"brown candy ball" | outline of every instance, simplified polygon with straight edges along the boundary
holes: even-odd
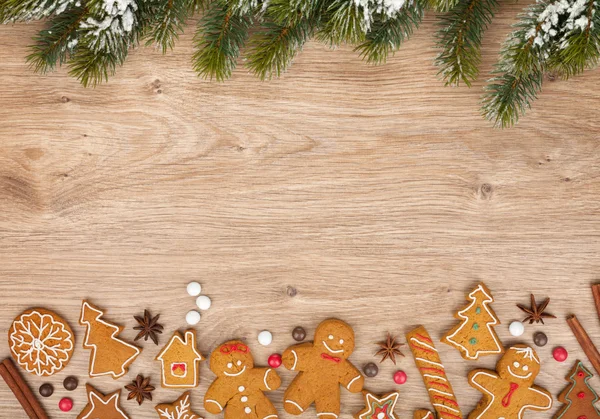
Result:
[[[536,332],[533,337],[534,344],[537,346],[541,347],[545,346],[548,342],[548,339],[546,335],[542,332]]]
[[[364,365],[363,370],[364,374],[368,377],[375,377],[378,373],[378,367],[375,363],[371,362]]]
[[[63,382],[63,385],[66,390],[71,391],[75,390],[78,386],[78,381],[77,377],[71,376],[67,376]]]
[[[39,387],[39,392],[42,397],[49,397],[53,394],[54,390],[53,386],[51,384],[47,383],[43,384]]]
[[[293,339],[297,341],[301,341],[305,340],[306,336],[306,332],[305,329],[300,326],[293,328],[292,335]]]

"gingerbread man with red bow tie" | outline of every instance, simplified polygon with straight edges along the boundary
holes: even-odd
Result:
[[[335,319],[328,319],[319,324],[315,332],[314,342],[303,343],[289,347],[282,355],[283,364],[287,369],[299,372],[284,394],[284,407],[287,412],[294,415],[301,415],[311,404],[315,404],[317,415],[320,419],[337,419],[340,413],[340,385],[352,393],[358,393],[363,389],[364,377],[347,358],[353,353],[355,342],[353,329],[343,321]]]
[[[500,418],[513,419],[521,419],[526,410],[546,411],[552,407],[552,396],[546,389],[534,385],[534,381],[540,370],[540,360],[533,348],[519,344],[510,347],[496,365],[496,371],[481,369],[472,370],[469,374],[469,384],[483,393],[483,397],[475,409],[469,414],[468,419],[496,419]]]

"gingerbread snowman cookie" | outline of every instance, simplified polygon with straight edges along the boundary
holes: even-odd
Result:
[[[533,348],[521,344],[510,347],[496,365],[496,371],[481,369],[475,369],[469,373],[469,384],[483,393],[483,397],[477,406],[469,415],[469,419],[487,419],[510,418],[521,419],[525,410],[545,411],[550,409],[552,405],[552,396],[548,391],[534,384],[534,380],[540,371],[540,360]]]
[[[284,409],[291,414],[298,415],[304,412],[314,402],[318,418],[323,419],[333,419],[338,418],[340,411],[340,385],[352,393],[359,393],[363,388],[364,378],[357,368],[348,360],[354,349],[355,341],[353,329],[346,323],[337,319],[328,319],[319,324],[315,332],[314,341],[291,346],[282,355],[283,364],[287,369],[299,372],[284,394]]]
[[[204,405],[206,411],[212,414],[218,414],[225,410],[224,419],[231,419],[245,418],[250,419],[274,419],[278,417],[276,409],[263,392],[278,389],[282,381],[276,371],[269,368],[254,368],[254,360],[249,347],[239,340],[233,340],[221,344],[210,356],[210,368],[217,377],[205,394]]]

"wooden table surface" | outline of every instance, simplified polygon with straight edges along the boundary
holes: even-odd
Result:
[[[498,331],[505,344],[520,341],[531,344],[533,331],[546,331],[551,342],[539,351],[543,365],[538,381],[557,395],[574,360],[584,357],[564,320],[567,314],[576,312],[596,343],[600,344],[600,324],[588,285],[600,280],[600,72],[589,72],[570,81],[547,81],[538,101],[516,129],[496,130],[478,116],[482,88],[503,40],[522,5],[506,3],[484,40],[482,75],[473,88],[445,88],[436,77],[433,15],[428,16],[422,28],[385,67],[367,67],[348,47],[333,51],[316,43],[309,44],[283,79],[260,83],[242,67],[223,85],[198,79],[190,67],[192,27],[167,57],[150,48],[137,49],[109,84],[85,90],[63,70],[46,76],[32,74],[25,63],[27,47],[40,24],[0,26],[0,336],[6,336],[13,318],[26,308],[43,305],[67,317],[77,334],[77,349],[68,369],[48,379],[26,377],[33,390],[50,381],[58,391],[43,402],[52,418],[74,418],[84,405],[88,352],[80,348],[84,329],[77,324],[82,299],[88,298],[107,310],[107,318],[127,327],[121,336],[133,339],[134,316],[147,308],[161,316],[167,335],[185,328],[184,314],[194,307],[194,299],[186,294],[185,284],[197,279],[214,303],[197,326],[200,350],[206,355],[226,338],[247,338],[259,365],[292,343],[291,330],[301,324],[311,335],[319,321],[334,315],[354,325],[358,346],[351,359],[358,367],[375,360],[376,343],[388,332],[401,336],[415,325],[424,324],[436,340],[455,323],[453,312],[463,306],[465,294],[477,281],[484,281],[496,296],[495,310],[503,322]],[[400,418],[411,418],[413,408],[429,406],[426,392],[410,355],[395,366],[387,361],[366,387],[379,391],[393,390],[392,372],[402,368],[408,375],[397,411]],[[492,367],[495,357],[465,363],[454,348],[437,343],[465,414],[475,405],[481,394],[467,385],[466,373],[475,366]],[[508,335],[508,323],[523,316],[514,304],[528,302],[530,292],[552,299],[548,310],[559,317],[543,326],[527,326],[525,335],[516,340]],[[128,375],[149,374],[159,384],[158,348],[149,342]],[[9,389],[0,383],[0,417],[24,418]],[[151,403],[122,402],[132,419],[156,417]],[[203,414],[202,396],[214,376],[203,363],[200,386],[193,394],[194,409]],[[361,396],[343,393],[343,418],[348,418],[361,407]],[[92,383],[104,392],[121,388],[129,380],[93,379]],[[62,379],[71,374],[80,377],[81,387],[71,395],[62,389]],[[569,361],[561,365],[551,358],[551,349],[562,344],[570,351]],[[74,398],[76,407],[70,414],[60,413],[56,404],[65,394]],[[263,349],[255,338],[263,328],[274,332],[274,343]],[[173,401],[179,392],[158,389],[154,402]],[[281,390],[269,394],[284,418],[292,417],[283,412]],[[5,338],[1,338],[0,358],[10,355]],[[294,375],[282,369],[284,389]],[[550,413],[529,413],[527,417],[550,417]],[[313,408],[302,417],[316,418]]]

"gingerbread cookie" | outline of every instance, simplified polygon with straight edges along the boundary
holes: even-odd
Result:
[[[128,367],[137,357],[140,353],[141,349],[116,337],[124,328],[101,320],[105,312],[84,300],[82,306],[80,321],[81,325],[86,326],[86,333],[83,344],[84,349],[90,349],[89,373],[90,377],[109,375],[116,379],[120,378],[127,373]]]
[[[129,419],[129,418],[120,407],[120,400],[121,390],[116,391],[107,395],[102,394],[90,385],[86,384],[88,403],[77,417],[77,419]]]
[[[217,377],[206,392],[204,400],[204,407],[209,413],[218,414],[225,410],[225,418],[270,419],[277,418],[277,410],[263,392],[279,389],[281,380],[277,372],[269,368],[255,368],[253,357],[248,346],[238,340],[234,340],[223,343],[210,355],[210,368]]]
[[[526,410],[544,411],[550,409],[552,405],[552,395],[546,390],[533,384],[540,370],[540,361],[534,349],[525,345],[518,344],[510,347],[496,365],[496,371],[481,369],[476,369],[470,372],[468,378],[470,385],[483,393],[483,397],[477,406],[469,415],[468,419],[496,419],[502,417],[520,419]]]
[[[503,353],[504,349],[494,327],[500,323],[496,315],[490,305],[494,300],[488,288],[481,282],[475,289],[468,294],[467,300],[470,301],[466,307],[455,313],[455,317],[461,321],[444,336],[441,341],[454,347],[460,351],[462,357],[467,360],[476,360],[483,355],[490,355]]]
[[[345,322],[335,319],[328,319],[319,324],[315,332],[314,341],[291,346],[283,354],[283,364],[287,369],[299,372],[284,394],[284,409],[291,414],[298,415],[305,411],[311,404],[315,404],[317,416],[322,419],[329,419],[338,418],[340,411],[340,385],[352,393],[360,392],[363,388],[364,378],[357,368],[348,360],[354,349],[355,341],[353,329]]]
[[[577,361],[569,374],[566,378],[571,384],[566,387],[558,396],[558,400],[565,405],[552,417],[555,419],[600,419],[600,413],[594,405],[598,400],[598,395],[588,383],[589,379],[594,375],[579,361]]]
[[[397,416],[393,413],[399,396],[399,392],[392,392],[380,397],[368,391],[363,391],[363,394],[365,406],[362,410],[354,415],[354,419],[397,419]]]
[[[155,409],[161,419],[202,419],[200,415],[192,411],[191,404],[191,392],[187,391],[180,396],[177,400],[171,403],[161,404],[155,406]]]
[[[437,350],[434,346],[433,341],[427,331],[422,325],[406,334],[407,342],[413,354],[416,365],[421,374],[430,398],[432,404],[441,419],[462,419],[462,414],[451,385],[446,374]]]
[[[196,347],[196,334],[195,330],[189,330],[185,332],[185,337],[176,331],[167,344],[160,352],[155,359],[161,362],[162,370],[162,387],[167,388],[193,388],[198,386],[199,382],[199,364],[204,358],[198,351]]]
[[[37,308],[24,311],[13,321],[8,334],[8,342],[11,353],[16,363],[28,372],[40,376],[50,376],[62,370],[70,361],[74,348],[74,335],[68,323],[54,312],[41,308]]]

